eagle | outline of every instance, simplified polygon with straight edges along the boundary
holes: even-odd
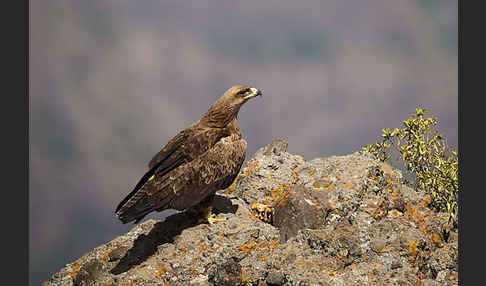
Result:
[[[229,187],[236,178],[243,163],[246,155],[247,142],[243,138],[237,121],[239,110],[248,100],[257,96],[262,96],[262,92],[256,88],[243,85],[235,85],[227,90],[209,109],[199,120],[181,131],[166,144],[148,163],[148,170],[141,178],[130,193],[118,204],[115,213],[124,224],[130,222],[138,223],[148,214],[154,211],[162,211],[168,209],[174,209],[180,211],[189,210],[196,210],[196,216],[202,221],[212,224],[219,221],[212,212],[212,203],[216,191]]]

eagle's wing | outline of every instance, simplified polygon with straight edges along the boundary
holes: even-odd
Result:
[[[190,163],[182,166],[176,170],[178,175],[165,182],[161,191],[156,193],[154,203],[158,204],[157,208],[170,208],[180,210],[184,210],[197,204],[205,198],[220,189],[224,189],[230,185],[236,177],[245,159],[247,143],[244,139],[239,139],[235,141],[231,141],[230,137],[226,137],[221,140],[212,148]],[[167,207],[160,204],[161,198],[165,198],[169,193],[173,197]]]
[[[142,199],[147,191],[155,191],[150,188],[144,187],[155,175],[159,178],[164,176],[184,164],[190,162],[216,144],[220,138],[226,135],[219,130],[200,130],[197,125],[192,125],[183,130],[167,143],[167,144],[160,152],[155,155],[149,163],[149,169],[139,181],[131,192],[120,202],[115,211],[115,212],[121,219],[123,213],[132,207],[132,211],[140,208],[133,206]],[[143,211],[147,211],[144,206]]]
[[[182,210],[195,205],[205,198],[208,195],[215,192],[220,188],[231,183],[238,173],[245,158],[246,152],[246,141],[242,139],[235,141],[230,141],[230,137],[225,137],[220,140],[211,148],[191,161],[178,166],[169,173],[156,173],[148,178],[138,191],[129,199],[128,203],[124,205],[118,213],[120,219],[124,222],[128,222],[136,219],[138,221],[153,210],[161,211],[165,209],[173,209]]]
[[[164,162],[164,166],[159,167],[165,167],[176,160],[182,155],[183,147],[184,142],[187,142],[189,138],[193,137],[196,129],[194,127],[190,127],[185,129],[180,132],[166,144],[166,146],[159,151],[151,160],[148,165],[149,169],[152,169],[160,163]]]

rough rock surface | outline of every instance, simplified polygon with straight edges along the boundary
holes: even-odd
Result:
[[[458,231],[443,228],[448,215],[430,210],[427,206],[430,200],[427,196],[400,184],[401,172],[375,160],[370,154],[363,152],[306,161],[300,156],[286,153],[287,141],[275,140],[267,146],[260,149],[242,170],[236,182],[217,196],[214,205],[218,218],[225,217],[228,221],[212,225],[198,224],[196,219],[185,213],[177,213],[162,221],[148,220],[134,227],[131,231],[93,250],[54,274],[44,285],[352,285],[458,285]]]

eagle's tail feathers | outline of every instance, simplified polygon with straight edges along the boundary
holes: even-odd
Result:
[[[166,195],[162,198],[161,197],[157,206],[154,206],[149,203],[147,195],[140,196],[136,201],[132,201],[132,203],[124,206],[116,213],[118,217],[124,224],[129,222],[135,220],[135,224],[141,220],[149,213],[155,210],[160,212],[170,207],[171,202],[176,194],[170,191],[166,191],[162,194]]]
[[[147,199],[146,197],[141,199],[131,206],[127,208],[123,208],[119,211],[116,213],[118,217],[124,224],[130,222],[136,219],[135,223],[137,223],[153,210],[152,206],[149,204]]]

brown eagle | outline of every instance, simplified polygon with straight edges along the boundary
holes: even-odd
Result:
[[[203,220],[212,223],[218,221],[211,212],[211,207],[215,192],[230,186],[237,176],[246,156],[247,143],[243,138],[237,122],[238,113],[242,105],[252,98],[262,94],[260,90],[252,87],[241,85],[236,85],[227,90],[209,109],[200,120],[194,123],[180,132],[168,142],[166,146],[152,158],[148,165],[149,169],[132,190],[118,205],[115,212],[119,219],[124,223],[132,222],[137,223],[152,211],[162,211],[167,209],[184,210],[194,207]]]

